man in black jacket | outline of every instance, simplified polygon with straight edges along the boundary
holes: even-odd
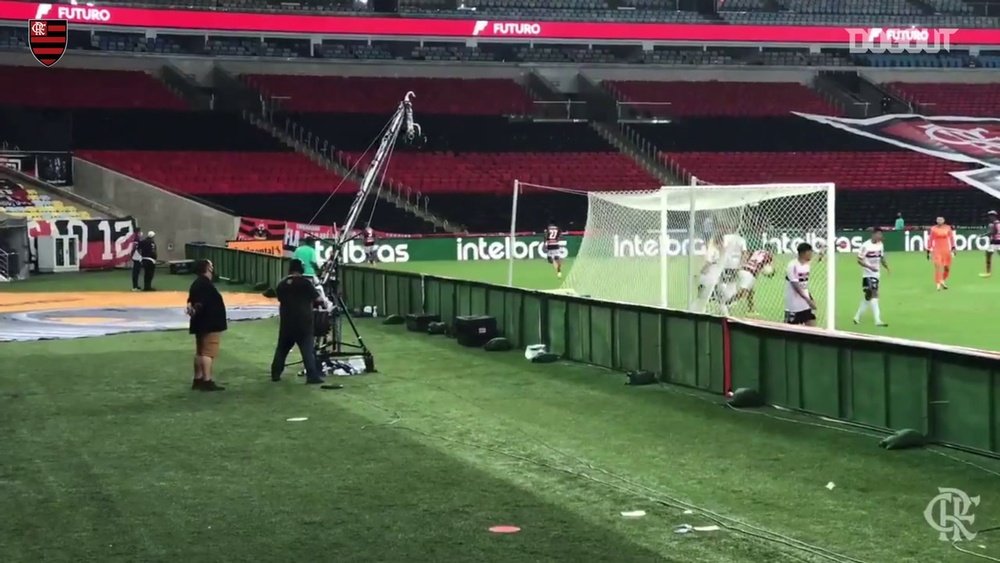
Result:
[[[214,360],[219,351],[222,332],[227,330],[227,318],[225,305],[221,294],[212,282],[214,266],[210,260],[200,260],[195,263],[196,280],[190,286],[186,312],[190,317],[189,333],[195,335],[196,348],[194,360],[194,376],[191,389],[195,390],[208,391],[221,391],[225,389],[217,385],[213,379],[212,373]]]
[[[141,256],[142,264],[144,275],[144,284],[143,291],[153,291],[152,284],[157,258],[157,247],[154,239],[155,235],[155,231],[148,231],[146,238],[139,242],[138,249]]]
[[[315,354],[314,305],[321,298],[311,279],[303,275],[304,267],[300,260],[292,259],[289,268],[289,275],[278,283],[276,292],[280,305],[280,322],[278,339],[271,367],[271,381],[280,381],[288,354],[293,346],[297,346],[301,354],[306,372],[306,384],[322,384],[323,379],[317,365]]]

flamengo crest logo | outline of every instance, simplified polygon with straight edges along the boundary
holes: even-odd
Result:
[[[983,168],[950,172],[950,175],[967,184],[1000,198],[1000,118],[991,118],[952,116],[928,116],[909,114],[893,114],[864,119],[853,119],[792,112],[801,117],[855,134],[935,157],[955,162],[978,165]]]
[[[542,29],[540,23],[520,22],[492,22],[485,20],[476,20],[472,34],[474,36],[511,36],[515,37],[524,36],[537,36],[541,35]]]
[[[68,33],[68,23],[65,19],[53,20],[31,19],[28,23],[28,36],[30,49],[35,59],[41,64],[47,67],[53,66],[61,59],[66,49]]]
[[[931,54],[950,51],[951,37],[958,30],[950,28],[940,28],[932,29],[911,27],[907,28],[845,28],[849,35],[849,52],[858,54],[867,53],[881,54],[886,53],[916,53],[925,52]]]

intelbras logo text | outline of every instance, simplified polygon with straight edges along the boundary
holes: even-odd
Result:
[[[513,37],[536,36],[541,35],[542,29],[541,25],[537,23],[523,22],[491,22],[487,20],[476,20],[472,35],[475,36],[508,36]]]
[[[496,239],[489,239],[481,237],[466,239],[459,236],[456,240],[456,259],[460,261],[496,260],[516,259],[544,258],[545,254],[542,241],[538,240],[527,242],[507,237]],[[560,245],[563,249],[563,255],[566,255],[565,241],[560,241]]]

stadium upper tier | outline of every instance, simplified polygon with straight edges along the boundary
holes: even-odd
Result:
[[[902,100],[915,104],[915,109],[921,113],[938,115],[992,117],[1000,116],[1000,84],[911,83],[902,83],[896,82],[888,85]]]
[[[0,84],[4,85],[0,90],[0,106],[67,108],[119,108],[124,107],[166,109],[184,109],[186,104],[150,75],[142,72],[109,70],[96,72],[91,70],[75,69],[50,69],[42,67],[0,66]]]
[[[751,116],[786,115],[791,111],[830,114],[836,113],[836,109],[820,97],[816,92],[801,84],[794,83],[698,82],[605,81],[604,86],[623,102],[629,103],[633,110],[653,116],[682,116],[715,115]]]
[[[502,79],[400,78],[285,75],[243,75],[246,82],[264,95],[279,100],[279,107],[284,111],[391,114],[407,91],[418,92],[420,113],[434,114],[495,115],[513,114],[518,115],[526,114],[531,105],[531,98],[515,81]]]
[[[674,0],[562,0],[555,2],[544,0],[399,0],[399,14],[408,17],[499,19],[514,21],[611,21],[634,22],[713,23],[721,21],[737,23],[800,25],[909,25],[979,27],[984,28],[997,27],[1000,10],[992,0],[926,0],[920,1],[898,0],[725,0],[716,13],[700,13],[692,9],[684,10],[677,8],[694,6]],[[152,7],[268,12],[307,12],[362,16],[386,16],[356,7],[352,0],[205,0],[123,1],[109,0],[106,4]]]
[[[663,159],[678,170],[697,176],[700,180],[717,184],[758,183],[791,183],[834,182],[839,190],[863,189],[900,190],[910,191],[931,188],[969,189],[968,185],[952,177],[949,172],[967,169],[965,165],[913,152],[680,152],[662,153]]]
[[[649,51],[638,45],[588,46],[541,43],[532,44],[511,42],[497,43],[484,42],[471,47],[462,42],[439,42],[422,44],[411,40],[354,40],[326,39],[314,44],[307,38],[245,37],[159,34],[151,38],[142,33],[71,30],[68,45],[70,50],[224,57],[258,57],[288,59],[395,60],[443,62],[505,62],[599,64],[718,65],[753,66],[853,66],[894,67],[1000,68],[1000,56],[986,52],[975,55],[959,50],[937,54],[879,54],[850,55],[845,49],[812,53],[805,49],[721,47],[671,47],[656,45]],[[0,27],[0,50],[27,51],[26,36],[22,27]]]

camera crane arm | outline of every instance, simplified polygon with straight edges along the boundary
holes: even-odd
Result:
[[[391,119],[364,177],[337,239],[329,260],[324,263],[319,280],[325,285],[334,276],[341,259],[341,254],[345,244],[354,238],[352,233],[362,210],[380,174],[388,163],[387,159],[401,132],[405,129],[405,140],[410,141],[421,134],[421,127],[414,122],[411,99],[416,96],[410,90],[405,95]]]

